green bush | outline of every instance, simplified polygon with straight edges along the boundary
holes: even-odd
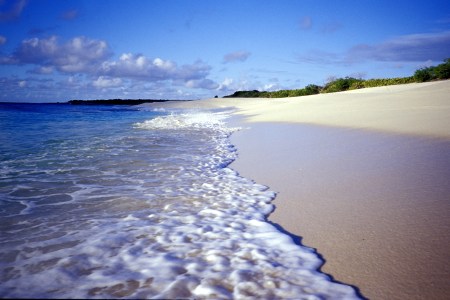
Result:
[[[362,80],[351,77],[347,77],[343,78],[339,78],[335,80],[330,82],[326,85],[322,91],[322,92],[327,93],[344,91],[349,90],[351,86],[355,86],[359,83],[363,81]]]
[[[416,70],[414,74],[414,79],[418,82],[425,82],[433,79],[434,75],[431,68],[424,68],[422,69]]]
[[[318,94],[320,92],[321,88],[320,86],[312,84],[308,85],[304,88],[306,95],[311,95]]]
[[[355,81],[350,85],[349,90],[351,90],[365,88],[366,86],[365,87],[364,81]]]
[[[369,79],[362,82],[363,87],[366,88],[382,86],[393,85],[411,83],[416,82],[415,78],[412,76],[408,77],[395,78],[375,79]]]
[[[450,77],[450,58],[444,60],[444,63],[434,66],[417,70],[414,74],[414,79],[418,82],[423,82],[438,79],[449,79]]]
[[[434,73],[436,78],[441,79],[449,79],[450,77],[450,58],[448,59],[446,59],[444,63],[439,65],[434,68]]]
[[[223,97],[226,98],[228,97],[233,98],[250,97],[260,97],[260,92],[257,90],[254,90],[250,91],[237,91],[231,95],[225,96]]]

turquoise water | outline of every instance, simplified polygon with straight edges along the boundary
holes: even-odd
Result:
[[[236,150],[227,138],[235,129],[226,126],[227,113],[215,111],[190,111],[155,109],[138,106],[73,106],[65,104],[0,104],[0,266],[1,270],[0,297],[95,298],[267,298],[357,298],[353,288],[333,282],[325,275],[316,271],[322,262],[311,249],[297,245],[288,237],[264,220],[273,209],[271,202],[276,195],[267,188],[240,176],[227,166],[236,158]]]

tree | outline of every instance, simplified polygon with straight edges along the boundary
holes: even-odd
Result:
[[[307,85],[304,89],[306,93],[306,95],[310,95],[317,94],[320,92],[321,87],[317,85],[312,84],[308,84],[310,85]]]
[[[336,80],[330,82],[325,86],[323,90],[325,93],[336,92],[344,91],[348,90],[351,86],[356,84],[358,82],[362,82],[362,80],[351,77],[344,77],[346,78],[342,78],[334,79]]]
[[[445,60],[444,59],[444,63],[439,65],[434,68],[434,71],[436,78],[441,79],[449,79],[450,77],[450,58]]]
[[[421,68],[423,69],[416,70],[414,74],[414,79],[418,82],[425,82],[430,80],[433,79],[433,75],[431,71],[433,69],[429,68]]]

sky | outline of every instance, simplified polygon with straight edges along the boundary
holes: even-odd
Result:
[[[450,58],[450,6],[447,1],[361,0],[324,1],[320,0],[142,0],[0,0],[0,102],[63,102],[74,99],[200,99],[231,94],[238,90],[254,90],[267,91],[302,88],[309,84],[323,85],[334,78],[350,76],[365,79],[412,76],[417,69],[442,63],[444,59]]]

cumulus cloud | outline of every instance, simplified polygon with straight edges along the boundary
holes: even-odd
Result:
[[[234,82],[235,81],[231,78],[225,78],[222,83],[220,83],[217,89],[221,91],[227,92],[231,90],[232,90],[232,86]]]
[[[34,67],[26,72],[35,75],[46,75],[58,73],[64,75],[70,75],[70,81],[61,83],[64,87],[75,91],[82,90],[93,95],[97,92],[106,94],[108,90],[113,94],[129,90],[131,86],[138,86],[140,93],[149,94],[149,89],[142,89],[143,86],[153,85],[162,88],[168,92],[175,87],[179,90],[183,90],[183,95],[188,95],[184,90],[191,89],[213,90],[218,88],[219,84],[207,78],[211,70],[211,66],[199,60],[192,63],[180,65],[173,61],[160,58],[151,58],[141,54],[125,53],[114,59],[107,43],[103,40],[91,39],[83,36],[61,41],[56,35],[44,38],[32,38],[23,40],[12,53],[0,56],[0,64],[19,65],[25,65]],[[37,84],[26,84],[27,89],[32,90]],[[158,95],[167,95],[152,88],[152,92]],[[16,82],[13,86],[17,87],[20,83]],[[54,93],[58,88],[52,87]],[[34,75],[32,79],[38,79]]]
[[[102,40],[90,39],[83,36],[73,38],[63,43],[62,44],[56,36],[52,36],[47,38],[33,38],[24,40],[11,55],[0,57],[0,64],[13,64],[18,65],[29,64],[39,66],[31,73],[48,74],[55,70],[64,73],[81,73],[90,75],[107,76],[115,78],[124,77],[151,81],[170,80],[180,80],[184,82],[191,80],[202,80],[209,75],[211,67],[200,60],[193,63],[179,66],[175,62],[158,58],[151,59],[141,54],[124,53],[117,60],[107,60],[111,56],[111,52],[106,42]]]
[[[95,80],[94,80],[92,84],[96,87],[99,88],[104,88],[117,87],[122,85],[122,80],[119,78],[108,78],[104,76],[100,76]]]
[[[223,61],[225,63],[239,62],[243,62],[247,60],[251,54],[250,52],[244,51],[237,51],[235,52],[229,53],[224,56]]]
[[[99,71],[101,74],[116,77],[127,77],[136,79],[156,81],[163,80],[179,80],[186,81],[198,79],[202,79],[208,75],[211,67],[201,61],[198,61],[193,64],[187,65],[182,65],[180,68],[176,63],[169,60],[164,60],[160,58],[150,59],[143,55],[127,53],[120,56],[119,60],[103,62]]]
[[[236,91],[243,90],[263,90],[264,88],[264,84],[262,84],[253,78],[237,78],[239,79],[231,78],[226,78],[218,85],[217,90],[222,92],[225,93],[232,93]]]
[[[361,44],[353,47],[346,53],[346,59],[349,61],[374,60],[379,61],[402,61],[417,62],[430,60],[435,61],[440,61],[450,56],[450,31],[435,33],[416,34],[401,36],[376,44]]]
[[[168,76],[168,75],[174,68],[174,64],[169,61],[164,61],[158,58],[153,60],[151,60],[144,56],[139,54],[138,55],[127,53],[120,56],[119,60],[113,61],[106,61],[102,63],[100,73],[110,76],[121,77],[147,78],[150,79],[162,79]]]
[[[8,1],[0,1],[0,21],[10,21],[18,18],[27,4],[27,0],[10,0]]]
[[[41,66],[29,71],[29,73],[36,74],[52,74],[54,71],[54,67],[52,66]]]
[[[48,68],[53,67],[59,71],[68,73],[79,72],[85,72],[91,70],[101,63],[105,59],[111,55],[111,53],[106,42],[101,40],[90,39],[82,36],[73,38],[65,43],[59,43],[57,36],[52,36],[47,38],[33,38],[24,40],[16,50],[9,56],[0,58],[0,63],[7,64],[33,64]]]

